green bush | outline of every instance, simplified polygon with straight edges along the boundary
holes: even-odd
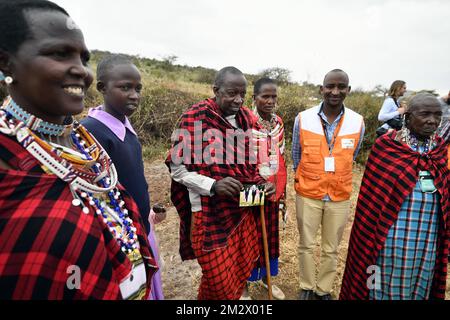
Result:
[[[365,163],[371,148],[376,138],[376,130],[381,124],[378,120],[378,113],[381,108],[384,98],[376,95],[375,93],[371,92],[354,91],[346,98],[345,103],[347,106],[364,117],[365,127],[365,133],[362,148],[356,162]]]
[[[209,84],[209,85],[213,83],[215,78],[216,72],[216,70],[210,69],[199,68],[195,73],[195,75],[193,81],[201,83]]]
[[[150,86],[143,90],[140,106],[130,119],[140,138],[143,144],[148,144],[155,140],[161,140],[165,141],[169,144],[171,135],[177,124],[179,118],[183,111],[200,100],[207,98],[207,96],[189,93],[175,89],[166,88],[161,86],[157,87]]]
[[[289,144],[292,139],[292,134],[295,118],[298,114],[300,112],[319,103],[319,99],[317,97],[317,93],[310,89],[294,84],[290,85],[284,86],[279,86],[279,94],[277,114],[282,118],[285,125],[285,135]]]

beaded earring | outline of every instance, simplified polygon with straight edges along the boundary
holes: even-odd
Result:
[[[402,129],[406,127],[406,117],[404,113],[402,116]]]
[[[404,113],[402,116],[402,123],[401,136],[403,141],[408,142],[409,140],[410,131],[409,130],[406,126],[406,116]]]

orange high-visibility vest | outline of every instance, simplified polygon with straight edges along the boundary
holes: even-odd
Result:
[[[447,150],[448,155],[448,159],[447,166],[450,170],[450,144],[448,147],[448,152]]]
[[[320,105],[304,111],[299,114],[301,157],[295,176],[295,190],[300,195],[309,198],[322,200],[327,193],[332,201],[343,201],[349,199],[352,191],[352,168],[354,153],[358,146],[363,125],[363,117],[346,107],[334,134],[335,140],[331,155],[324,131],[323,125],[319,115],[320,109]],[[325,171],[325,157],[334,157],[334,172],[329,172]]]

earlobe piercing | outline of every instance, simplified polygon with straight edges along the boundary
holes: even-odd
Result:
[[[0,82],[3,81],[8,85],[9,85],[13,82],[13,78],[10,76],[5,76],[3,72],[1,70],[0,73]]]
[[[7,85],[8,85],[12,84],[13,80],[14,79],[10,76],[6,76],[4,80]]]

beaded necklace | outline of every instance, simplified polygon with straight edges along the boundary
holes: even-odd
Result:
[[[277,123],[276,119],[276,115],[274,114],[271,115],[271,119],[269,120],[267,120],[261,117],[261,116],[257,111],[255,108],[254,113],[258,118],[258,120],[257,121],[260,126],[269,133],[276,127]]]
[[[279,152],[281,155],[284,151],[284,139],[280,139],[280,137],[283,133],[283,127],[277,120],[277,116],[273,113],[270,120],[266,120],[261,117],[255,107],[253,111],[257,119],[257,123],[259,124],[260,130],[253,129],[253,135],[255,143],[255,152],[260,157],[259,172],[265,178],[275,175],[276,179],[276,172],[278,172],[279,160]],[[263,153],[267,152],[267,154]]]
[[[140,256],[136,232],[132,219],[128,215],[128,211],[117,187],[118,182],[116,169],[108,155],[104,150],[81,124],[74,122],[72,131],[70,133],[71,139],[78,150],[68,153],[65,147],[52,145],[41,139],[22,121],[7,110],[6,106],[14,105],[16,109],[21,108],[9,98],[0,109],[0,132],[11,136],[15,136],[17,140],[32,156],[38,160],[45,169],[64,181],[68,183],[73,197],[72,205],[82,207],[82,213],[88,214],[92,209],[96,215],[101,215],[104,222],[120,246],[122,251],[128,255],[133,256],[135,260]]]
[[[3,107],[11,116],[20,121],[24,123],[28,127],[32,130],[48,135],[53,136],[61,136],[68,133],[72,130],[73,123],[66,125],[61,125],[47,122],[27,112],[20,107],[11,97],[7,97],[3,106]]]
[[[401,135],[402,141],[406,143],[412,150],[416,152],[420,152],[420,147],[424,147],[422,153],[427,153],[432,150],[435,146],[435,139],[436,135],[434,134],[429,138],[426,139],[422,142],[420,142],[414,134],[412,134],[408,128],[404,127],[402,130]]]
[[[257,117],[257,122],[263,130],[259,131],[254,130],[254,134],[257,139],[261,139],[268,138],[269,140],[269,150],[271,154],[275,154],[276,152],[275,146],[272,145],[273,139],[280,135],[284,131],[284,127],[277,121],[277,116],[273,113],[270,120],[266,120],[261,117],[255,107],[254,113]],[[284,139],[275,139],[278,143],[278,148],[282,151],[284,151]]]

